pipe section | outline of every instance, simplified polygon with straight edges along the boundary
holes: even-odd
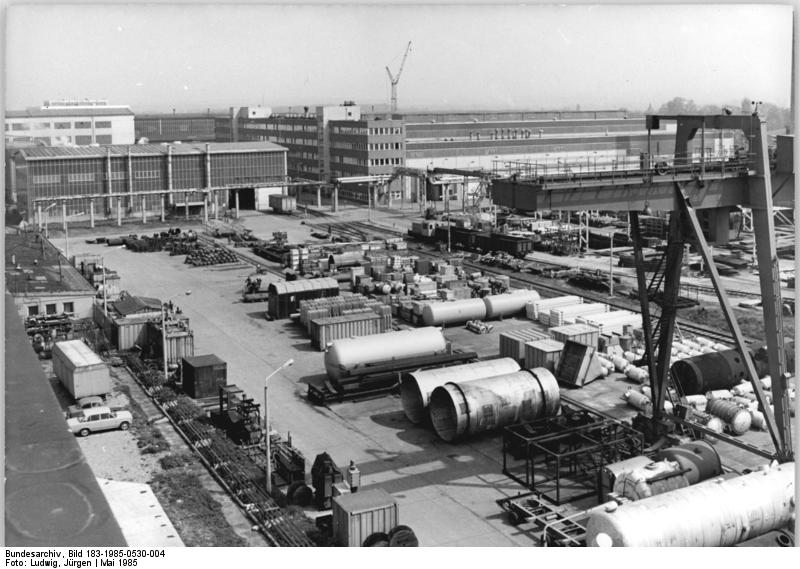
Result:
[[[448,442],[452,442],[464,436],[492,430],[512,424],[555,415],[560,407],[560,396],[556,379],[549,371],[543,368],[536,368],[473,381],[456,383],[450,382],[433,390],[430,400],[430,413],[433,426],[439,437]]]
[[[434,389],[449,382],[464,382],[502,375],[516,372],[520,370],[519,364],[512,358],[502,358],[442,368],[415,371],[403,374],[400,389],[401,401],[405,415],[413,423],[418,424],[424,421],[428,416],[428,409],[431,394]]]
[[[679,360],[671,365],[671,373],[682,389],[685,395],[701,394],[713,390],[730,389],[746,379],[746,371],[745,364],[740,353],[735,350],[726,350],[724,351],[707,353]]]
[[[648,547],[679,546],[688,547],[704,546],[709,547],[730,546],[774,530],[785,528],[794,517],[794,485],[795,463],[784,463],[771,468],[765,467],[759,471],[730,479],[714,478],[696,485],[621,505],[610,503],[591,511],[587,525],[587,546]]]

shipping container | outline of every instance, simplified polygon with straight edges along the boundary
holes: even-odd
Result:
[[[509,357],[521,364],[525,359],[525,344],[532,341],[551,338],[550,334],[535,328],[515,328],[503,332],[499,334],[500,351],[500,357]]]
[[[597,327],[581,323],[550,328],[550,332],[554,340],[564,343],[571,341],[595,348],[597,349],[600,331]]]
[[[335,545],[346,547],[360,547],[369,536],[378,532],[387,533],[399,524],[397,501],[383,489],[377,488],[334,497],[332,501],[332,525]]]
[[[78,340],[71,340],[55,343],[52,352],[53,369],[56,376],[75,399],[96,395],[105,395],[110,393],[112,385],[108,367],[103,360],[82,341]]]
[[[567,324],[575,324],[577,316],[584,316],[590,314],[604,313],[608,311],[608,305],[603,303],[591,303],[589,304],[579,304],[555,308],[550,309],[549,326],[555,327]]]
[[[185,357],[182,361],[182,390],[192,398],[199,399],[218,395],[220,386],[227,386],[227,363],[213,354]]]
[[[313,346],[320,350],[324,351],[330,342],[338,339],[365,336],[382,333],[382,317],[369,310],[365,313],[352,314],[323,318],[311,321],[311,341]]]
[[[275,213],[292,213],[296,208],[296,198],[285,195],[270,195],[268,199],[269,201],[269,206]]]
[[[525,343],[525,369],[532,369],[538,367],[543,367],[555,373],[557,365],[564,347],[564,343],[550,339],[544,339],[531,342]]]

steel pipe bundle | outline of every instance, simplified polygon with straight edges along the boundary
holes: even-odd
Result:
[[[730,546],[771,531],[786,527],[794,516],[794,487],[795,463],[786,463],[741,476],[727,479],[714,478],[702,483],[618,506],[613,502],[592,511],[588,520],[586,537],[588,546],[647,547],[680,546],[686,547],[701,546],[711,547]]]
[[[517,372],[521,369],[519,365],[512,357],[496,359],[442,368],[423,370],[405,373],[402,378],[400,392],[403,409],[406,416],[410,421],[416,424],[423,422],[428,415],[428,410],[431,394],[436,388],[450,382],[465,382]]]
[[[442,440],[451,442],[463,436],[488,431],[512,424],[556,415],[560,408],[560,394],[556,378],[546,368],[534,368],[513,373],[466,382],[455,383],[451,382],[433,389],[430,400],[430,414],[434,429]]]

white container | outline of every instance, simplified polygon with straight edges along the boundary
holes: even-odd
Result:
[[[52,352],[52,356],[54,373],[74,398],[79,399],[83,397],[98,395],[105,395],[111,392],[112,385],[108,367],[97,354],[90,349],[85,343],[79,340],[68,341],[55,343]]]

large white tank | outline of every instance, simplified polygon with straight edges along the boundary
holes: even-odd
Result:
[[[423,323],[427,326],[432,326],[446,324],[461,324],[474,319],[482,320],[486,318],[486,306],[483,299],[465,299],[451,302],[439,302],[428,304],[423,307],[422,313]]]
[[[508,425],[556,415],[560,408],[560,392],[555,378],[546,368],[536,368],[498,376],[458,383],[450,382],[433,390],[430,399],[430,415],[434,429],[439,437],[449,443],[463,436],[493,430]]]
[[[741,476],[728,479],[714,478],[695,485],[618,506],[612,502],[591,512],[587,525],[587,546],[628,546],[632,547],[695,546],[731,546],[743,541],[786,526],[794,514],[794,487],[795,463],[786,463]]]
[[[486,310],[486,319],[493,319],[512,315],[521,312],[525,307],[528,302],[535,301],[540,299],[539,293],[533,290],[518,290],[508,294],[491,295],[483,298]]]
[[[334,340],[325,355],[324,360],[327,373],[332,380],[337,380],[344,376],[349,371],[355,368],[366,364],[395,359],[434,355],[446,351],[447,343],[440,330],[432,327],[371,335],[362,337]]]
[[[520,370],[519,364],[512,358],[501,358],[448,367],[410,372],[403,375],[400,392],[403,409],[406,416],[410,421],[417,424],[423,422],[428,415],[428,408],[431,393],[435,388],[450,382],[463,382],[506,374],[513,373]]]

